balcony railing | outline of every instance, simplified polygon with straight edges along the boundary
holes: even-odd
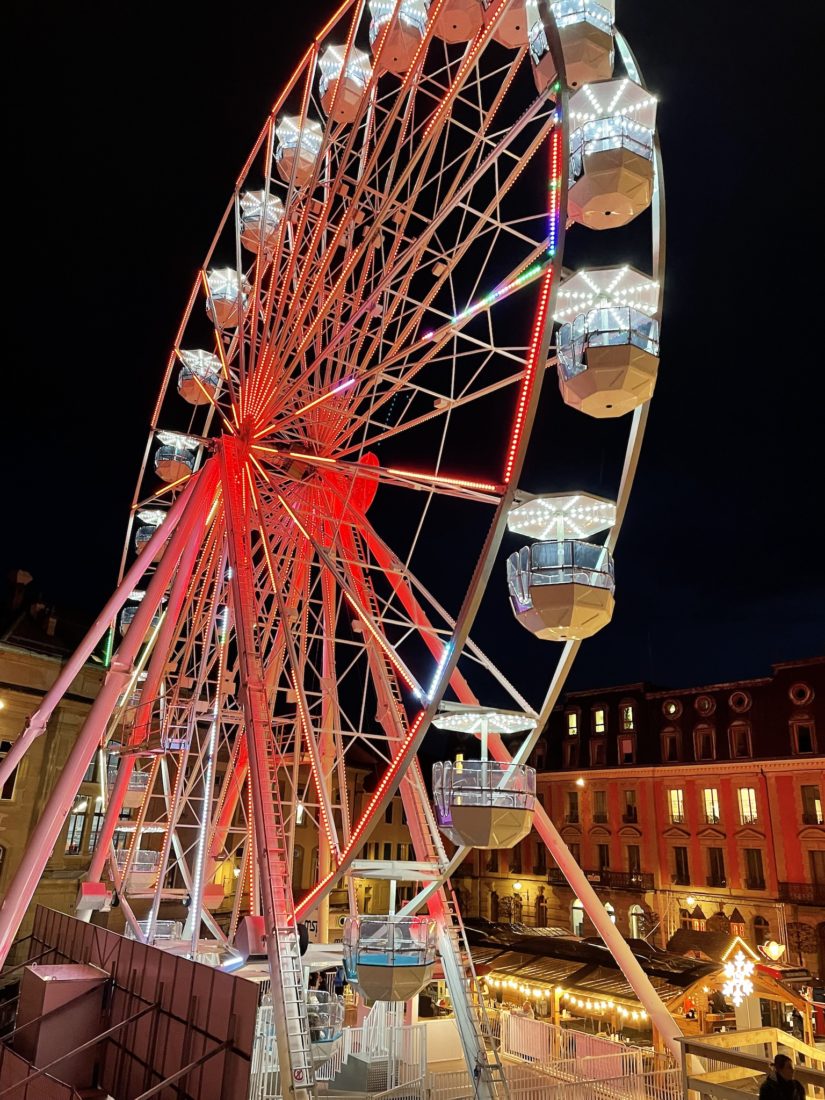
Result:
[[[592,886],[622,890],[645,891],[654,889],[654,874],[637,871],[612,871],[608,869],[602,870],[585,870],[584,874]],[[566,885],[566,880],[560,868],[553,868],[548,873],[548,883],[555,885]]]
[[[595,812],[593,815],[593,822],[596,824],[607,824],[608,820],[608,816],[607,812]]]
[[[622,821],[625,823],[637,823],[637,809],[628,807],[622,815]]]
[[[779,882],[779,897],[781,901],[791,902],[796,904],[825,906],[825,883],[795,883]]]
[[[706,884],[708,887],[719,888],[723,888],[727,886],[727,882],[725,876],[713,875],[708,875],[706,879]]]
[[[580,818],[578,813],[567,813],[564,818],[564,824],[579,824]]]
[[[688,872],[674,872],[671,880],[674,885],[685,886],[690,885],[690,876]]]

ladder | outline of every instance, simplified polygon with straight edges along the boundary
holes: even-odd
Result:
[[[480,990],[465,931],[452,887],[449,881],[443,891],[445,906],[445,920],[439,923],[439,940],[443,967],[455,1009],[457,1022],[465,1051],[471,1048],[475,1053],[476,1063],[472,1071],[475,1084],[475,1095],[479,1097],[506,1098],[509,1092],[496,1041]],[[455,997],[454,988],[463,990],[463,997]]]
[[[265,852],[267,887],[272,898],[273,925],[267,932],[273,938],[277,964],[277,973],[272,973],[273,984],[277,981],[281,994],[289,1055],[289,1066],[280,1065],[282,1096],[289,1096],[291,1091],[299,1094],[315,1085],[310,1032],[304,991],[300,944],[291,889],[291,870],[278,781],[278,757],[270,726],[264,737],[267,797],[263,818],[263,827],[266,839]],[[291,1088],[284,1079],[284,1071],[291,1073]]]

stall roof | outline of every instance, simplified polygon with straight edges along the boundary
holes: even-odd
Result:
[[[470,918],[464,922],[474,959],[498,970],[516,970],[526,978],[551,982],[580,983],[601,971],[603,981],[611,980],[615,985],[613,996],[634,996],[621,971],[605,944],[598,938],[581,939],[567,933],[563,935],[542,935],[540,930]],[[718,965],[655,949],[642,940],[629,940],[628,944],[645,972],[656,986],[658,980],[662,988],[662,996],[667,997],[666,987],[671,989],[673,994],[717,970]]]

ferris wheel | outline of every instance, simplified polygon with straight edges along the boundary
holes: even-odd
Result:
[[[113,622],[107,678],[0,914],[5,953],[95,752],[103,759],[105,817],[79,909],[100,909],[115,892],[133,936],[155,943],[168,905],[185,899],[189,913],[178,937],[195,958],[209,939],[223,960],[261,933],[269,961],[277,1054],[297,1093],[312,1091],[315,1060],[299,957],[298,923],[312,916],[328,939],[330,894],[347,889],[344,957],[351,977],[369,998],[399,1002],[421,989],[440,953],[469,1067],[479,1068],[479,1096],[505,1088],[483,1015],[468,991],[466,947],[448,877],[469,847],[511,847],[535,824],[572,882],[577,870],[535,799],[535,774],[526,764],[582,640],[609,623],[613,608],[615,545],[627,505],[658,365],[663,283],[663,195],[653,99],[613,21],[613,5],[592,0],[373,0],[345,3],[318,35],[282,90],[246,162],[191,292],[166,365],[133,500],[119,588],[2,766],[14,768],[76,671]],[[547,368],[556,368],[561,400],[589,420],[628,416],[628,443],[614,501],[576,491],[547,494],[519,482]],[[566,237],[627,225],[638,217],[651,257],[647,272],[626,265],[603,231],[604,263],[562,268]],[[564,645],[548,684],[516,683],[472,636],[474,621],[492,607],[507,647],[544,668],[547,640]],[[400,789],[415,859],[362,861],[363,847]],[[430,797],[416,754],[430,729],[459,732],[478,741],[478,759],[437,764]],[[352,874],[413,884],[387,914],[358,915]],[[301,830],[316,834],[311,885],[293,895],[291,871]],[[355,799],[354,778],[367,767],[373,779],[369,796]],[[512,759],[501,737],[518,733],[524,738]],[[594,913],[599,901],[578,880],[575,887]],[[508,554],[514,534],[532,541]]]

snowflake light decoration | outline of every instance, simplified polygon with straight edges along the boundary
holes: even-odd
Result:
[[[723,995],[731,1001],[735,1007],[739,1007],[745,998],[753,992],[753,984],[750,978],[754,971],[754,963],[746,957],[740,948],[735,954],[732,961],[725,963],[724,974],[727,980],[722,988]]]

